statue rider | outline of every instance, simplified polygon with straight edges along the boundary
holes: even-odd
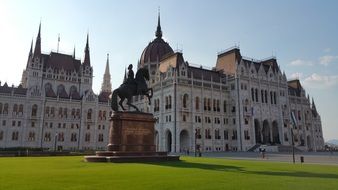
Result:
[[[133,66],[131,63],[128,67],[127,79],[126,83],[132,84],[133,82],[134,84],[134,74],[133,69],[132,71]]]

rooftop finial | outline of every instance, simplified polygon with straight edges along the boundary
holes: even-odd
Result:
[[[160,6],[158,9],[158,22],[157,29],[155,35],[157,38],[162,38],[162,32],[160,22]]]

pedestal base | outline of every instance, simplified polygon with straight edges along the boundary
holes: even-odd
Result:
[[[179,160],[179,156],[171,156],[167,155],[167,152],[128,152],[122,151],[124,152],[118,151],[98,151],[95,156],[85,156],[85,161],[90,162],[114,162],[118,163],[125,162],[147,162],[168,161],[177,161]]]
[[[92,162],[143,162],[166,161],[178,161],[180,156],[170,156],[165,152],[156,152],[156,147],[154,143],[155,133],[154,125],[156,121],[152,114],[147,113],[133,112],[113,112],[110,120],[109,143],[107,146],[108,151],[97,151],[95,156],[85,156],[85,161]]]

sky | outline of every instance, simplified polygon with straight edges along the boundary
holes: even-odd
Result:
[[[102,0],[98,1],[86,0],[0,0],[0,82],[16,86],[20,83],[22,72],[26,64],[31,41],[35,42],[40,21],[41,24],[42,52],[47,53],[57,50],[58,38],[60,34],[59,52],[72,55],[75,47],[77,58],[83,60],[86,35],[89,34],[89,41],[91,61],[94,70],[93,89],[97,94],[100,90],[108,52],[112,79],[112,85],[115,89],[122,81],[125,67],[133,63],[135,68],[144,48],[153,39],[156,28],[158,11],[160,6],[161,24],[164,38],[174,50],[181,50],[185,59],[190,63],[211,67],[215,66],[217,53],[236,45],[240,47],[243,56],[259,59],[276,56],[278,63],[289,79],[299,78],[307,93],[314,98],[317,109],[321,116],[325,140],[338,139],[338,23],[338,1],[332,0],[321,1],[307,0],[289,0],[279,1],[259,0],[213,1],[191,0],[175,0],[169,1],[161,0],[133,1],[129,0],[119,1]]]

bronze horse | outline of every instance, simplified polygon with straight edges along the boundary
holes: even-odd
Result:
[[[126,110],[123,105],[123,101],[127,98],[127,105],[128,105],[139,111],[139,109],[134,105],[131,102],[133,96],[142,95],[148,96],[147,97],[149,101],[149,106],[151,103],[151,99],[153,95],[153,90],[152,88],[148,88],[146,81],[149,81],[149,73],[148,69],[144,68],[140,68],[137,72],[135,78],[133,81],[124,83],[118,88],[114,90],[111,96],[111,107],[113,111],[118,111],[118,104],[119,104],[124,111],[126,111]],[[117,97],[121,98],[120,99],[119,103],[117,104]]]

